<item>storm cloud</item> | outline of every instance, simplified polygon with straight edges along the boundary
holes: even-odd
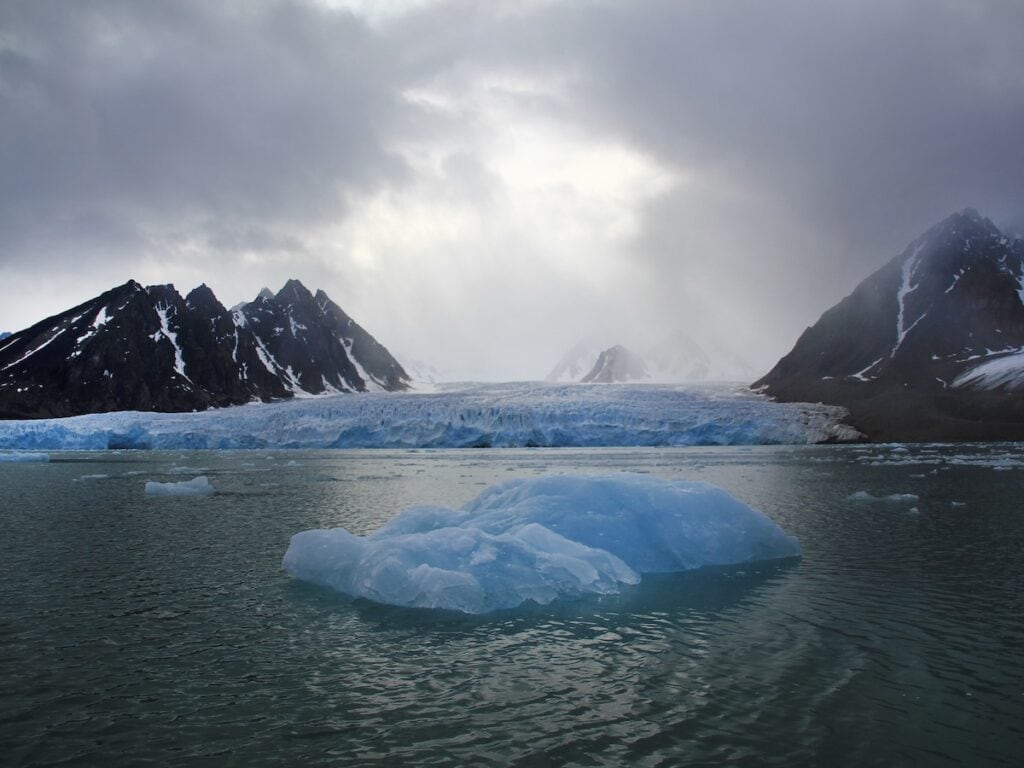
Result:
[[[1019,3],[924,0],[846,2],[462,2],[62,3],[35,0],[0,6],[0,272],[5,288],[0,328],[15,330],[131,277],[188,288],[205,281],[229,304],[293,277],[324,289],[388,346],[467,378],[541,377],[567,348],[586,335],[642,346],[679,327],[706,344],[729,346],[762,368],[787,351],[801,330],[921,231],[955,210],[973,205],[1008,230],[1024,230],[1024,50],[1024,9]]]

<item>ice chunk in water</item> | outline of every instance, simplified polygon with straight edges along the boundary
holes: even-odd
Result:
[[[145,484],[145,491],[146,495],[167,496],[200,496],[211,495],[215,493],[215,489],[206,476],[200,476],[188,481],[163,483],[150,481]]]
[[[851,501],[864,502],[910,503],[916,503],[919,499],[918,495],[910,493],[899,493],[882,496],[876,496],[866,491],[858,491],[846,497]]]
[[[30,452],[0,452],[0,462],[49,462],[49,455],[46,453]]]
[[[660,480],[646,476],[624,474],[593,477],[558,476],[506,482],[492,487],[459,510],[422,506],[405,511],[375,532],[361,538],[341,529],[303,531],[293,536],[283,561],[284,568],[296,577],[358,597],[396,605],[453,609],[473,614],[514,607],[530,599],[543,605],[560,596],[616,593],[622,584],[637,584],[642,573],[690,570],[706,565],[725,565],[799,555],[799,544],[762,513],[752,509],[720,489],[704,483]]]

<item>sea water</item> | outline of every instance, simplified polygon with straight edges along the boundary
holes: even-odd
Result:
[[[1024,447],[996,446],[851,446],[648,449],[497,449],[450,451],[299,451],[50,453],[48,462],[0,462],[0,753],[3,765],[745,765],[1016,765],[1024,746]],[[294,532],[339,526],[364,536],[407,507],[429,504],[458,508],[498,481],[554,474],[605,474],[621,471],[713,483],[768,516],[800,540],[800,559],[645,577],[620,593],[474,615],[384,606],[299,582],[281,570],[281,559]],[[207,496],[146,496],[146,482],[182,482],[204,475],[216,492]]]

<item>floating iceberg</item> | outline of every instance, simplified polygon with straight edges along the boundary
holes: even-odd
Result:
[[[48,462],[49,458],[48,454],[35,452],[0,452],[0,462],[16,463],[29,462]]]
[[[341,528],[304,531],[293,535],[282,566],[297,578],[358,597],[401,606],[440,608],[476,613],[514,607],[530,599],[543,605],[559,597],[617,593],[622,585],[638,583],[642,573],[684,571],[707,565],[724,565],[799,556],[799,544],[762,513],[752,509],[715,486],[699,482],[665,481],[642,475],[624,474],[592,477],[557,476],[508,482],[493,486],[459,510],[436,507],[416,507],[403,512],[374,533],[358,537]]]
[[[145,484],[145,491],[146,495],[163,496],[200,496],[211,495],[215,493],[215,489],[206,476],[200,476],[188,481],[166,483],[150,481]]]
[[[859,436],[839,423],[846,410],[817,404],[779,403],[735,387],[684,385],[566,385],[535,383],[473,385],[429,394],[388,393],[346,394],[189,413],[117,412],[47,420],[0,421],[0,449],[45,450],[284,448],[392,448],[650,446],[800,444],[854,439]]]

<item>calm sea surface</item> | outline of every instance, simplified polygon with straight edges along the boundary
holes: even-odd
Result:
[[[1024,749],[1024,447],[835,447],[795,448],[244,452],[51,454],[50,464],[0,464],[0,761],[1,765],[282,765],[629,765],[1019,765]],[[462,505],[495,481],[551,473],[604,473],[624,470],[714,482],[770,516],[801,540],[804,554],[798,561],[650,578],[620,595],[472,617],[375,605],[296,582],[279,568],[291,534],[303,529],[338,526],[367,533],[403,508],[418,504]],[[144,482],[187,479],[205,473],[219,492],[210,498],[146,497]],[[850,499],[859,490],[877,497],[914,493],[919,499]]]

